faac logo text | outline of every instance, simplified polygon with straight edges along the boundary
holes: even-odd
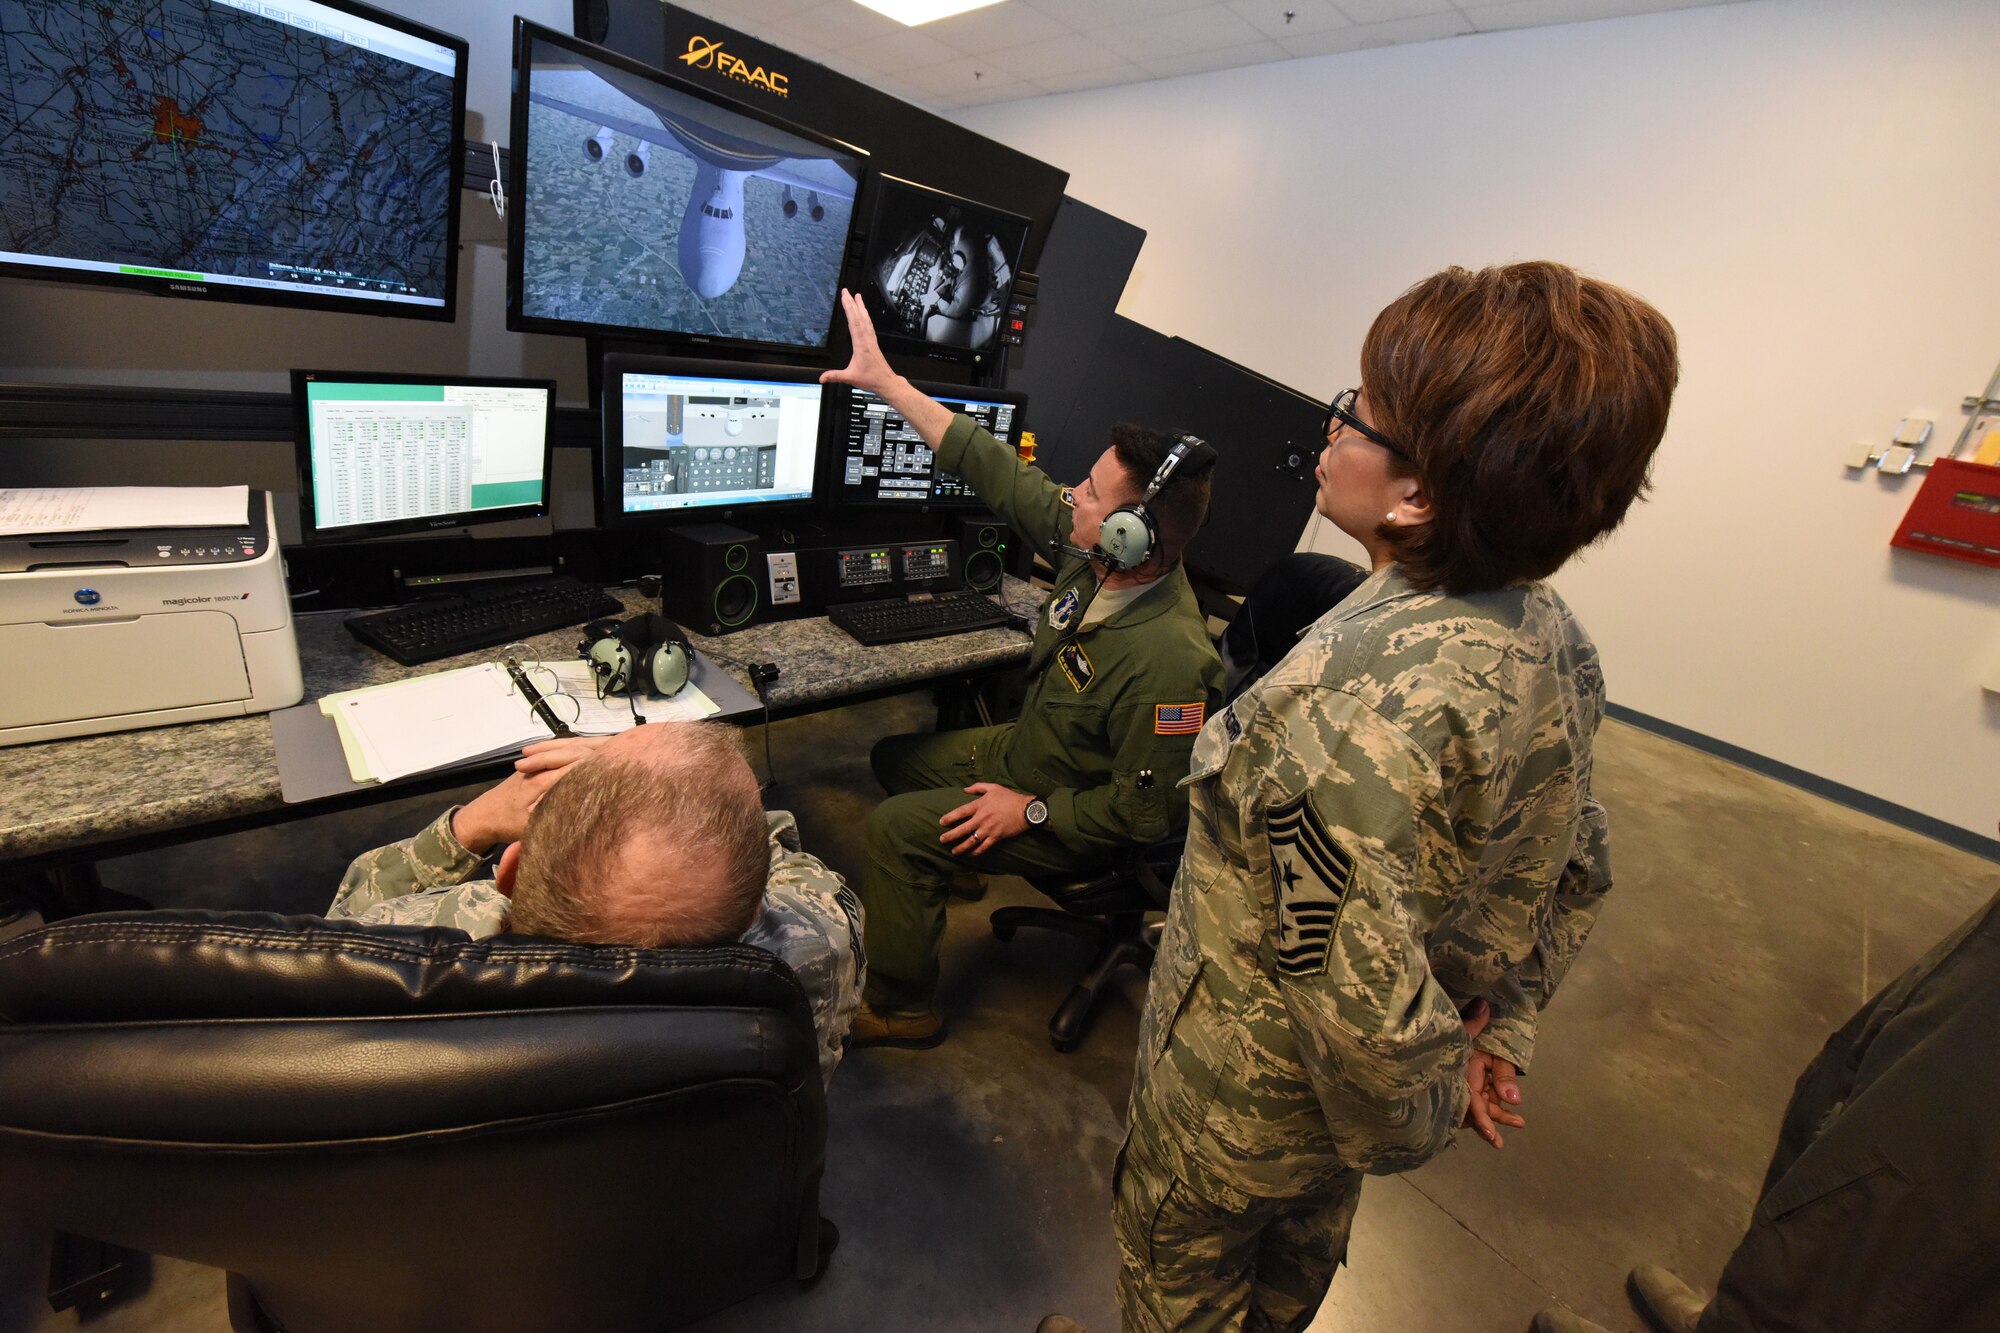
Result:
[[[693,69],[714,69],[725,76],[763,89],[779,97],[789,97],[788,75],[751,65],[740,58],[723,50],[723,43],[698,35],[690,38],[685,53],[678,58]]]

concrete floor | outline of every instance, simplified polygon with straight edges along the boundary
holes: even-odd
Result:
[[[1623,1273],[1636,1262],[1663,1262],[1699,1285],[1712,1282],[1747,1217],[1793,1078],[1846,1015],[2000,887],[1995,866],[1643,732],[1608,722],[1598,743],[1598,794],[1612,813],[1617,887],[1595,934],[1543,1025],[1538,1060],[1524,1087],[1529,1124],[1497,1154],[1473,1138],[1418,1172],[1368,1183],[1345,1270],[1312,1328],[1328,1333],[1448,1330],[1519,1333],[1539,1307],[1561,1301],[1617,1329],[1637,1328],[1620,1295]],[[778,1288],[705,1323],[703,1330],[1030,1330],[1044,1313],[1061,1309],[1098,1331],[1116,1328],[1107,1182],[1127,1092],[1142,982],[1135,975],[1076,1054],[1054,1053],[1042,1026],[1083,963],[1080,944],[1033,931],[1001,946],[985,927],[992,907],[1035,899],[1022,882],[997,880],[984,902],[954,904],[945,950],[950,1041],[933,1052],[856,1051],[835,1078],[824,1207],[843,1233],[829,1272],[814,1289]],[[446,798],[427,798],[107,863],[106,882],[164,905],[318,910],[351,854],[419,827]],[[770,802],[798,812],[809,847],[840,869],[857,865],[862,819],[875,797],[865,755],[876,736],[925,724],[927,704],[912,696],[777,725],[772,734],[779,780]],[[146,1292],[85,1322],[105,1332],[227,1329],[219,1272],[160,1258]],[[42,1299],[47,1238],[20,1219],[0,1217],[0,1330],[73,1329],[75,1314],[51,1315]]]

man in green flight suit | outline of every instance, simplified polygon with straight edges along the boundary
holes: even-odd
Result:
[[[850,1036],[854,1045],[934,1046],[944,1033],[936,995],[945,904],[955,873],[1045,875],[1103,863],[1129,847],[1157,842],[1185,825],[1188,801],[1180,788],[1195,736],[1219,695],[1221,664],[1179,559],[1208,510],[1210,453],[1189,454],[1145,507],[1157,531],[1146,557],[1122,569],[1096,551],[1102,521],[1119,507],[1138,504],[1178,440],[1124,425],[1078,487],[1063,488],[976,424],[927,397],[887,364],[859,297],[842,293],[855,349],[850,365],[821,378],[871,390],[901,414],[936,453],[939,466],[956,473],[1055,568],[1055,587],[1034,634],[1028,692],[1018,721],[997,726],[884,738],[872,751],[872,767],[889,795],[869,817],[861,885],[870,978]]]

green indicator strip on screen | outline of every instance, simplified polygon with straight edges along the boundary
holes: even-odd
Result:
[[[117,270],[120,274],[201,282],[206,280],[205,275],[197,273],[160,269],[120,265]]]
[[[471,488],[471,505],[475,509],[539,503],[542,498],[542,486],[539,480],[531,479],[504,483],[474,484]]]
[[[445,394],[445,388],[439,385],[405,384],[325,383],[307,381],[308,401],[404,401],[443,402]]]

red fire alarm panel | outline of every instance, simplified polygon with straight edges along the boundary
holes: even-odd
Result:
[[[1930,466],[1929,473],[1892,540],[1893,546],[2000,568],[2000,467],[1950,459],[1939,459]]]

